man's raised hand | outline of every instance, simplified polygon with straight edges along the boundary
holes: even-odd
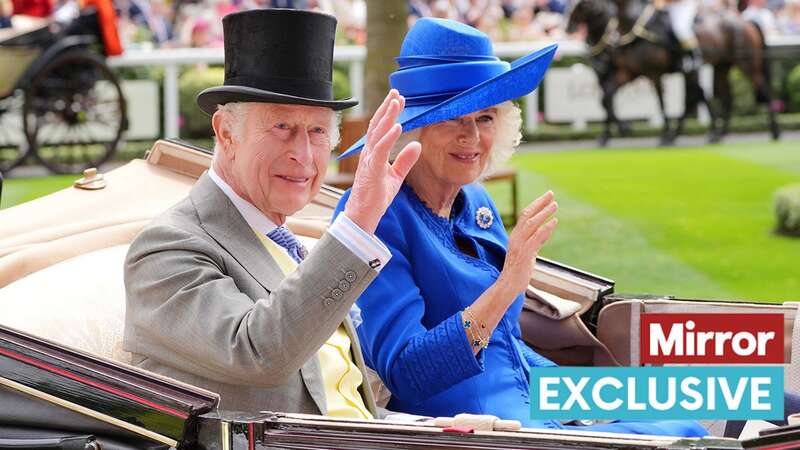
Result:
[[[415,141],[410,142],[400,152],[393,163],[389,163],[390,151],[403,131],[400,125],[396,123],[397,118],[404,107],[405,99],[393,88],[370,120],[365,143],[356,172],[352,191],[344,210],[345,215],[366,232],[373,234],[381,218],[399,190],[406,176],[419,157],[422,145]]]

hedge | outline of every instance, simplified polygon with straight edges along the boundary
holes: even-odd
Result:
[[[786,233],[800,236],[800,184],[794,184],[782,188],[777,191],[775,195],[775,209],[777,220],[777,227],[779,231]]]
[[[788,73],[786,84],[786,89],[790,110],[795,111],[800,111],[800,64],[798,64]]]

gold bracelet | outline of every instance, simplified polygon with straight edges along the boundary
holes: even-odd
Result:
[[[466,307],[464,311],[468,314],[470,318],[478,327],[479,328],[483,330],[486,330],[486,326],[481,321],[476,318],[475,317],[470,307]],[[483,336],[483,334],[479,332],[480,335]]]
[[[473,347],[478,347],[482,345],[483,341],[482,337],[478,334],[477,340],[475,336],[476,332],[476,326],[473,319],[466,316],[464,313],[462,316],[463,326],[467,334],[468,339]]]
[[[480,321],[476,319],[469,306],[464,309],[464,313],[468,315],[468,319],[464,321],[464,327],[469,330],[469,333],[471,338],[472,346],[475,347],[488,348],[490,336],[485,338],[479,329],[486,329],[486,326]],[[475,334],[479,337],[475,340]]]

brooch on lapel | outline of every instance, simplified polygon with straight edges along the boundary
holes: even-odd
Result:
[[[494,220],[492,211],[488,208],[484,206],[477,209],[476,214],[476,222],[479,227],[483,229],[488,229],[492,225]]]

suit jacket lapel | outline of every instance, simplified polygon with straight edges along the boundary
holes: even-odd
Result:
[[[192,189],[190,196],[200,219],[200,224],[208,234],[224,248],[260,284],[269,292],[276,290],[286,275],[229,199],[205,172]],[[302,366],[300,371],[307,389],[322,414],[327,414],[327,403],[323,387],[319,358],[315,355]]]
[[[366,406],[374,418],[378,418],[377,406],[371,389],[366,366],[360,347],[360,343],[355,328],[352,323],[349,315],[343,322],[345,330],[351,341],[351,352],[354,362],[362,373],[362,382],[360,390]]]
[[[325,394],[319,358],[316,354],[305,363],[301,369],[301,373],[307,389],[312,398],[318,407],[322,415],[327,415],[327,398]]]
[[[250,275],[269,292],[275,291],[285,275],[247,223],[229,199],[205,172],[199,179],[190,192],[190,197],[198,214],[201,227],[247,270]]]
[[[275,291],[285,276],[282,270],[229,199],[205,172],[191,190],[190,197],[198,214],[201,227],[247,270],[250,275],[269,292]],[[319,360],[316,355],[306,362],[300,370],[309,393],[323,415],[327,413],[327,405]],[[354,361],[362,373],[363,382],[360,389],[366,405],[374,417],[378,417],[375,402],[370,388],[365,364],[356,332],[348,316],[343,323],[351,342],[351,350]]]

